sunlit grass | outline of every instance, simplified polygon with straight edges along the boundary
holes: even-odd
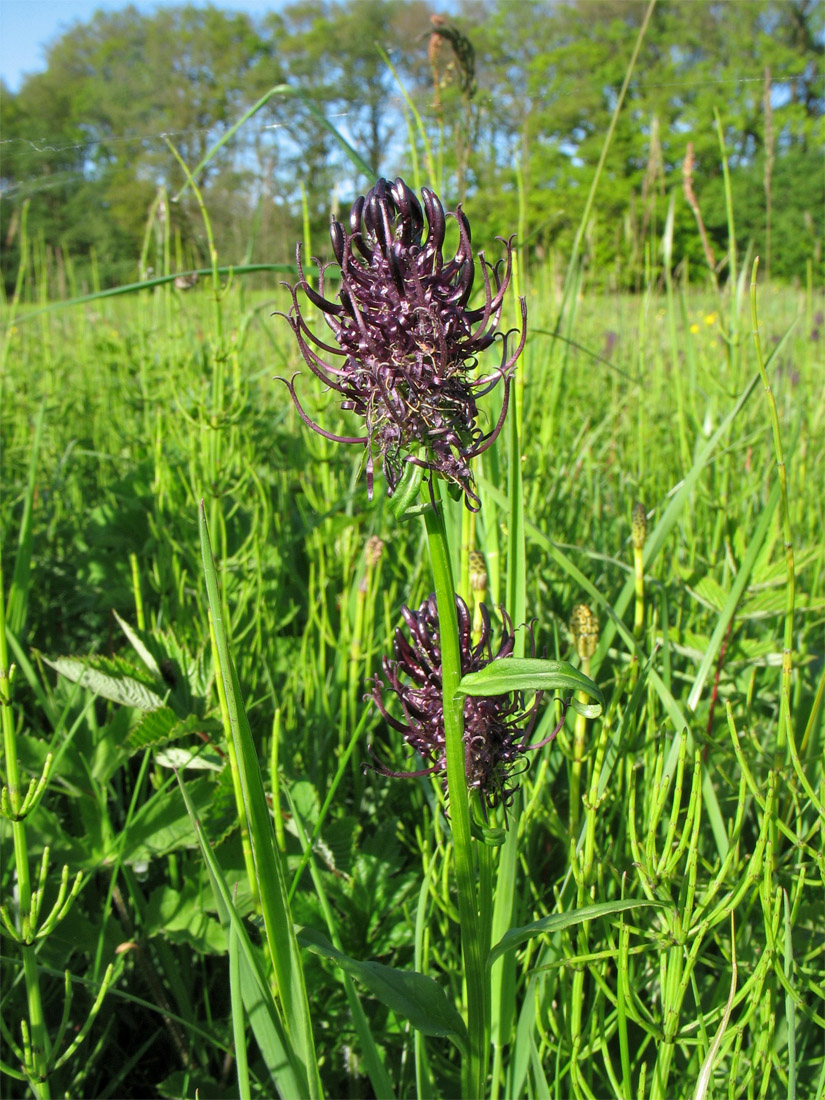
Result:
[[[38,955],[47,1029],[58,1030],[66,966],[79,981],[71,1017],[81,1024],[110,961],[117,974],[83,1049],[57,1076],[70,1095],[190,1095],[209,1080],[234,1082],[226,945],[194,834],[163,751],[199,750],[208,769],[183,771],[191,800],[242,915],[254,913],[215,688],[198,529],[198,501],[205,500],[228,636],[267,792],[279,789],[274,817],[290,876],[312,834],[315,883],[305,870],[292,897],[295,921],[328,935],[329,917],[345,955],[433,975],[460,1007],[463,995],[445,835],[429,782],[393,781],[362,770],[367,740],[400,770],[407,758],[361,697],[390,644],[402,602],[415,607],[432,587],[419,527],[396,525],[380,492],[367,505],[359,447],[348,452],[306,432],[274,377],[298,366],[284,321],[269,314],[288,305],[285,291],[245,293],[237,283],[223,302],[220,330],[208,289],[161,289],[19,321],[11,334],[2,393],[4,583],[27,595],[10,634],[17,749],[24,777],[39,774],[47,747],[56,754],[47,793],[27,825],[32,862],[50,845],[45,909],[54,902],[61,867],[85,873],[79,898]],[[573,720],[526,774],[516,832],[512,928],[589,903],[644,896],[666,905],[526,942],[508,973],[510,1017],[495,1033],[511,1044],[490,1087],[496,1096],[691,1095],[722,1019],[712,1078],[729,1095],[776,1096],[793,1076],[798,1095],[815,1095],[822,1082],[821,815],[776,748],[786,578],[769,418],[757,374],[746,298],[731,342],[731,303],[695,289],[637,296],[579,296],[566,341],[553,337],[561,295],[547,271],[527,278],[529,318],[521,465],[526,541],[526,615],[547,655],[576,661],[568,625],[574,606],[587,601],[603,630],[590,670],[608,699],[603,717],[588,722],[582,760]],[[791,726],[810,787],[821,801],[823,361],[804,292],[766,286],[759,294],[760,325],[784,440],[796,570]],[[445,1040],[414,1041],[403,1020],[359,989],[365,1021],[355,1027],[351,996],[328,961],[302,952],[324,1093],[366,1095],[365,1025],[397,1095],[456,1095],[459,1077],[455,1049]],[[157,664],[173,723],[153,733],[141,711],[106,702],[53,673],[39,657],[101,655],[115,675],[142,664],[112,613],[137,628]],[[503,579],[507,560],[506,451],[484,465],[476,544]],[[648,511],[643,624],[634,648],[632,509],[638,499]],[[25,1006],[13,942],[4,941],[3,1019],[16,1043]],[[30,557],[18,553],[35,419],[45,410],[32,489]],[[268,1055],[252,1040],[248,1071],[252,1094],[271,1095]],[[334,431],[336,403],[305,378],[301,398]],[[147,1047],[134,1066],[112,1053],[138,1031]],[[3,899],[12,898],[11,836],[4,823]],[[368,565],[365,546],[374,535],[385,543],[380,560]],[[727,1019],[730,984],[734,934],[738,979]],[[573,813],[570,785],[584,797]]]

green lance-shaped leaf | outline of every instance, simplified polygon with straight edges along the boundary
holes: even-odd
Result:
[[[568,693],[582,692],[598,701],[599,707],[593,713],[590,707],[588,717],[596,717],[604,705],[604,697],[598,686],[586,675],[567,662],[534,658],[511,658],[492,662],[479,671],[467,674],[461,680],[456,694],[482,697],[505,694],[516,691],[551,691],[560,689]]]
[[[339,951],[320,932],[304,927],[298,934],[298,942],[307,949],[330,960],[365,986],[375,997],[418,1030],[429,1036],[447,1037],[454,1041],[463,1054],[467,1054],[468,1035],[463,1019],[440,985],[428,976],[415,971],[402,971],[371,961],[364,962],[353,959]]]
[[[540,935],[550,934],[599,917],[608,916],[631,909],[647,906],[661,907],[663,903],[640,900],[622,900],[592,905],[568,912],[548,916],[526,926],[510,929],[491,950],[487,960],[488,966],[493,964],[496,960],[507,952],[516,948],[525,942]]]

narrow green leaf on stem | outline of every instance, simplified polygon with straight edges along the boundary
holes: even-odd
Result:
[[[587,921],[641,907],[663,907],[663,903],[644,899],[622,900],[596,904],[561,914],[554,914],[522,927],[512,929],[491,949],[487,961],[488,966],[505,953],[538,936],[554,933]]]
[[[230,923],[228,934],[229,948],[230,997],[235,1059],[236,1061],[239,1095],[242,1099],[251,1096],[244,1017],[244,1011],[241,978],[240,945],[234,925]]]
[[[534,658],[514,658],[491,662],[479,671],[468,674],[462,677],[456,690],[457,694],[478,697],[506,694],[515,691],[549,691],[560,689],[570,692],[580,691],[597,700],[601,706],[605,705],[604,697],[600,689],[589,677],[567,662]]]
[[[353,959],[337,949],[320,933],[306,927],[299,932],[299,943],[310,951],[328,959],[363,984],[375,997],[425,1035],[446,1037],[455,1042],[464,1057],[469,1051],[467,1029],[461,1016],[440,985],[433,979],[417,972],[399,970],[371,961],[364,962]]]

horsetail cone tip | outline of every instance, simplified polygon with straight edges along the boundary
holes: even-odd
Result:
[[[376,567],[384,551],[384,542],[379,536],[371,536],[367,541],[365,548],[365,557],[368,568],[372,569]]]
[[[488,583],[488,575],[484,555],[480,552],[475,550],[470,552],[469,559],[469,575],[470,587],[477,598],[482,598],[487,589]]]
[[[647,519],[646,508],[642,502],[638,501],[633,505],[632,516],[632,542],[634,549],[638,550],[643,549],[647,533]]]
[[[599,640],[599,625],[598,620],[587,604],[580,604],[573,608],[570,621],[570,627],[577,653],[582,660],[589,660],[594,654]]]

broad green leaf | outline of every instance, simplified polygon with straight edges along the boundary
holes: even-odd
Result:
[[[600,689],[590,678],[567,662],[534,658],[510,658],[499,661],[493,661],[479,671],[465,675],[459,684],[458,693],[475,697],[497,695],[518,691],[549,691],[560,689],[570,692],[581,691],[594,698],[603,706],[604,698]]]
[[[198,748],[170,747],[159,751],[155,755],[155,762],[161,766],[179,770],[199,770],[222,771],[225,765],[223,761],[214,753],[207,753]]]
[[[158,679],[162,679],[162,673],[153,655],[144,643],[138,632],[134,629],[113,609],[113,615],[134,649],[149,671]]]
[[[564,913],[550,915],[529,925],[509,930],[491,950],[487,961],[489,966],[507,952],[513,950],[525,942],[537,936],[554,933],[590,920],[645,906],[662,907],[663,903],[641,900],[624,900],[597,904]]]
[[[179,791],[174,788],[161,791],[154,795],[129,826],[124,834],[121,855],[123,862],[132,863],[147,861],[175,850],[195,847],[196,841],[192,834],[188,813]],[[212,779],[202,778],[190,784],[188,790],[195,812],[200,816],[204,815],[214,803],[215,783]]]
[[[151,745],[162,744],[171,738],[172,731],[180,722],[179,716],[170,707],[163,707],[147,712],[130,732],[125,743],[127,748],[131,751],[138,751]]]
[[[187,944],[202,954],[213,955],[225,954],[227,949],[226,935],[219,921],[205,912],[202,891],[196,875],[195,881],[187,880],[180,890],[167,885],[157,888],[150,897],[144,913],[142,929],[145,938],[161,934],[171,942]]]
[[[369,989],[375,997],[418,1030],[427,1035],[451,1038],[466,1055],[468,1037],[464,1021],[440,985],[432,978],[414,971],[402,971],[372,961],[364,962],[355,960],[338,951],[323,935],[313,929],[305,928],[298,933],[299,943],[309,950],[330,960]]]

